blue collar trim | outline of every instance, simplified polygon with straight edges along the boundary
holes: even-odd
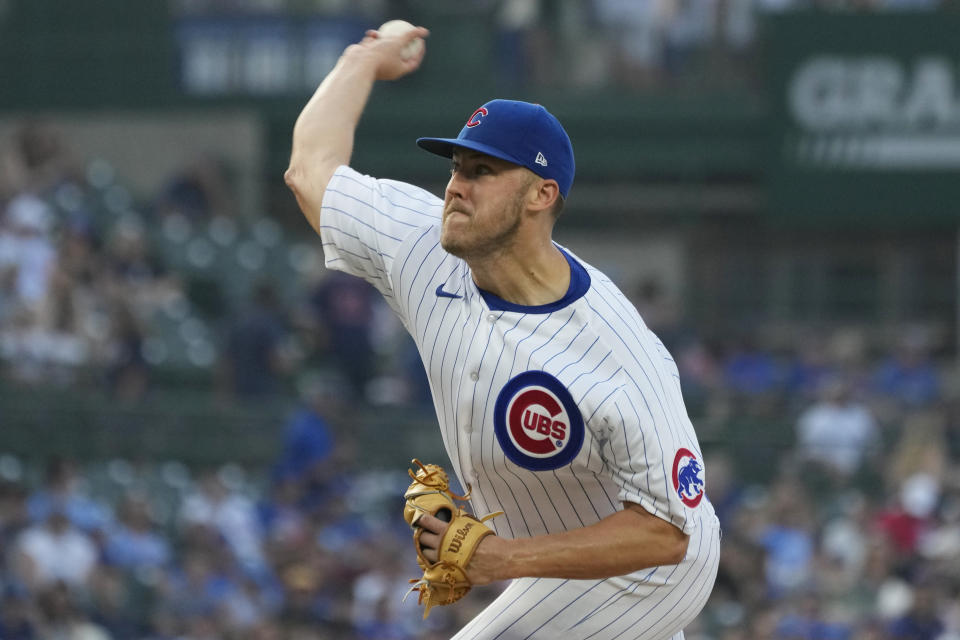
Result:
[[[487,291],[478,288],[480,295],[491,310],[538,314],[550,313],[562,309],[581,297],[589,290],[591,283],[590,277],[585,268],[562,248],[558,247],[570,266],[571,274],[570,283],[567,291],[562,298],[554,302],[542,305],[527,306],[509,302]]]

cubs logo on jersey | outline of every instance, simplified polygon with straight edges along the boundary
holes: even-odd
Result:
[[[536,370],[522,373],[509,380],[498,395],[494,410],[494,426],[497,440],[508,459],[523,468],[539,471],[556,469],[570,463],[580,451],[584,440],[584,423],[578,408],[569,392],[558,379],[545,372]]]
[[[674,489],[682,502],[687,506],[693,508],[699,504],[704,494],[704,482],[702,465],[694,453],[685,448],[681,448],[677,451],[673,464],[672,477]]]

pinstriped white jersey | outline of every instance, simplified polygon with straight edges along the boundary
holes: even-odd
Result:
[[[622,501],[632,501],[689,533],[713,510],[704,496],[703,457],[683,403],[676,365],[663,345],[645,325],[632,304],[606,276],[560,247],[571,266],[571,286],[563,299],[549,305],[526,307],[509,303],[477,288],[466,262],[444,251],[439,243],[442,200],[416,186],[371,178],[341,165],[329,183],[322,203],[321,232],[327,267],[363,277],[377,287],[413,336],[427,371],[444,444],[462,485],[472,487],[473,510],[480,515],[501,510],[505,515],[487,522],[500,535],[515,538],[554,533],[590,525],[622,508]]]

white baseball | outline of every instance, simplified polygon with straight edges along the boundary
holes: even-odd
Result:
[[[378,28],[378,32],[381,37],[394,37],[403,35],[416,27],[405,20],[395,19],[386,22]],[[406,45],[401,51],[401,59],[406,60],[419,56],[425,45],[423,39],[418,37]]]

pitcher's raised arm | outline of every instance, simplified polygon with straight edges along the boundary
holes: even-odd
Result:
[[[353,148],[355,131],[376,80],[396,80],[416,70],[423,60],[425,48],[419,47],[416,55],[405,59],[404,53],[409,44],[428,35],[428,29],[412,26],[400,32],[391,29],[391,35],[381,35],[378,31],[370,30],[361,42],[347,47],[332,71],[325,78],[300,114],[294,127],[290,164],[284,175],[285,182],[294,193],[301,209],[311,226],[319,233],[321,204],[327,184],[338,166],[349,164]]]

